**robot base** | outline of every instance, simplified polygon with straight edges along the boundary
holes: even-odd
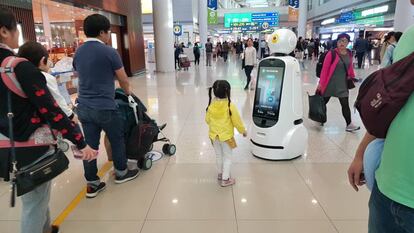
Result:
[[[251,139],[251,148],[252,154],[256,157],[268,160],[280,161],[287,160],[292,160],[301,156],[305,154],[307,146],[308,138],[308,134],[306,128],[302,125],[297,125],[286,132],[285,134],[277,133],[268,137],[262,138],[258,136]],[[258,129],[254,135],[263,135],[257,127],[253,127],[254,131]],[[279,132],[271,130],[272,131],[268,133],[274,132]],[[272,143],[274,145],[268,145]]]
[[[252,142],[252,153],[254,157],[265,160],[272,161],[289,161],[294,160],[302,156],[302,154],[297,155],[292,157],[292,155],[288,156],[285,149],[270,149],[261,147],[256,145]]]

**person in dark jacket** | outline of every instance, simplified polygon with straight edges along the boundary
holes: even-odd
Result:
[[[355,43],[354,48],[358,62],[358,68],[361,69],[362,67],[363,60],[367,53],[369,48],[369,44],[368,40],[364,38],[364,33],[362,32],[359,33],[359,38],[357,39]]]
[[[13,130],[15,141],[22,142],[26,142],[34,133],[38,129],[44,125],[49,124],[51,128],[61,132],[62,136],[75,144],[77,148],[83,152],[83,159],[88,160],[96,158],[97,152],[89,147],[86,143],[79,127],[66,116],[62,110],[58,107],[47,86],[45,78],[39,69],[30,62],[26,61],[18,64],[15,68],[14,72],[19,83],[27,98],[23,98],[16,94],[10,91],[11,102],[13,110]],[[30,192],[25,194],[21,197],[22,202],[21,233],[57,233],[60,229],[51,226],[50,216],[48,207],[50,198],[51,186],[51,182],[46,182]],[[18,41],[19,33],[15,16],[8,10],[0,8],[0,63],[10,56],[15,56],[13,49],[18,49]],[[35,146],[37,147],[20,148],[16,148],[16,156],[18,168],[31,164],[36,160],[46,153],[50,153],[50,146]],[[4,83],[0,80],[0,134],[4,137],[8,137],[9,133],[7,116],[8,110],[8,105],[7,103],[9,90]],[[9,155],[10,148],[3,148],[0,148],[0,175],[2,178],[9,179],[10,166]]]
[[[193,52],[195,59],[195,65],[199,65],[200,59],[200,51],[199,44],[196,42],[194,45]]]
[[[224,41],[222,47],[222,54],[224,61],[225,62],[226,62],[228,58],[228,54],[230,49],[230,47],[227,41]]]
[[[183,49],[181,44],[179,44],[175,49],[175,69],[177,69],[177,63],[178,65],[178,69],[181,70],[181,68],[179,60],[179,55],[183,53]]]

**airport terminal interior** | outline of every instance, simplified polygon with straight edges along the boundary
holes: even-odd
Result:
[[[354,106],[361,85],[369,75],[385,67],[384,46],[400,32],[404,32],[414,24],[414,7],[409,0],[142,0],[0,0],[0,8],[10,9],[16,17],[20,45],[27,41],[36,41],[47,49],[51,66],[51,74],[57,77],[60,93],[70,106],[75,107],[82,76],[73,70],[72,61],[78,49],[88,42],[84,29],[85,18],[93,14],[100,14],[109,19],[111,25],[108,45],[118,53],[128,76],[131,90],[147,108],[146,114],[160,125],[167,124],[158,134],[168,140],[154,142],[139,163],[140,171],[138,177],[124,184],[114,183],[115,169],[107,156],[111,153],[103,131],[98,152],[98,174],[106,184],[106,189],[93,198],[86,198],[87,188],[82,161],[74,157],[71,148],[65,153],[70,162],[69,168],[51,181],[50,215],[53,232],[74,233],[333,233],[368,233],[370,189],[362,185],[357,193],[349,183],[348,171],[361,141],[367,132],[359,112]],[[209,89],[217,80],[225,80],[231,85],[231,102],[235,109],[226,119],[233,123],[238,111],[246,129],[246,135],[234,128],[234,138],[237,145],[226,159],[231,161],[231,170],[217,171],[216,138],[211,138],[211,126],[205,122],[209,102]],[[343,41],[350,42],[343,47],[351,56],[338,55],[337,61],[351,68],[355,74],[353,81],[357,87],[344,91],[349,98],[350,124],[344,120],[341,98],[332,98],[326,105],[326,123],[310,119],[309,96],[315,95],[323,76],[338,74],[326,67],[318,74],[317,68],[323,55],[333,59],[329,53],[335,47],[341,48]],[[18,196],[15,208],[10,207],[10,182],[0,182],[0,233],[51,233],[47,232],[22,231],[22,202]],[[235,178],[234,185],[217,179],[221,172],[230,172],[229,182]],[[368,43],[359,62],[361,52],[356,43],[358,39]],[[252,66],[251,83],[247,85],[246,71]],[[136,169],[137,161],[130,159],[127,164],[130,169]],[[213,92],[212,104],[220,101]],[[344,67],[338,73],[348,77]],[[414,228],[407,228],[404,232],[413,233]],[[255,54],[250,65],[249,54]],[[215,128],[224,127],[216,122]],[[231,142],[223,142],[228,148]],[[223,111],[227,114],[228,104]]]

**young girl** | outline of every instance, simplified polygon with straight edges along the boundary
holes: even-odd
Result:
[[[235,184],[235,179],[230,177],[230,174],[232,150],[237,146],[234,137],[234,127],[246,138],[247,133],[238,111],[235,105],[231,103],[230,95],[231,91],[231,86],[226,80],[217,80],[209,90],[209,104],[206,110],[206,122],[209,126],[209,135],[216,153],[218,172],[218,179],[221,183],[222,187],[230,186]],[[212,100],[212,91],[215,97]]]

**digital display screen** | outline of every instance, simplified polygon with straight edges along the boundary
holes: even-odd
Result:
[[[259,67],[259,74],[257,80],[257,87],[253,113],[254,116],[259,117],[275,120],[277,120],[279,116],[279,112],[280,104],[284,74],[284,67]]]

